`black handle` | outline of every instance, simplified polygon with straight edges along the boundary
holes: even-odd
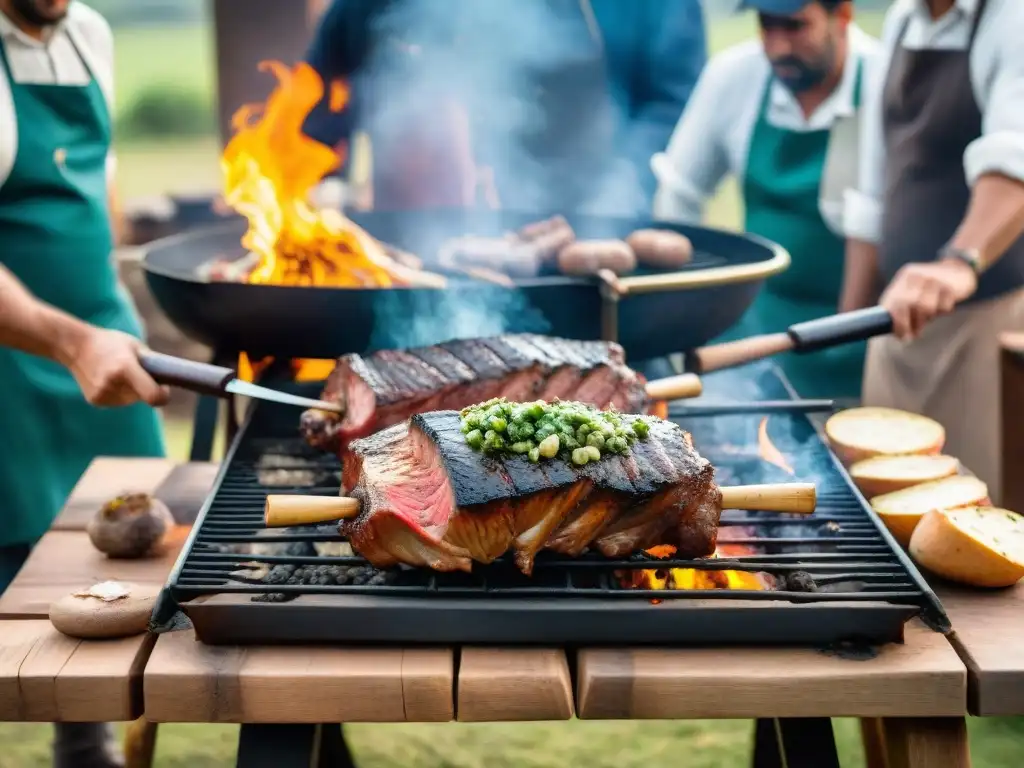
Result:
[[[840,345],[869,339],[873,337],[892,333],[892,318],[889,312],[882,307],[878,306],[844,313],[790,326],[787,332],[794,344],[794,352],[805,353]]]
[[[139,354],[140,364],[158,383],[182,388],[202,394],[224,397],[227,393],[225,389],[228,383],[236,377],[236,372],[228,368],[189,360],[150,351],[146,351]]]

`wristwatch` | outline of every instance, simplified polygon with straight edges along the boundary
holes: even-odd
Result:
[[[947,245],[940,250],[938,255],[940,260],[945,259],[953,259],[961,261],[970,266],[976,275],[980,275],[985,269],[979,249],[968,249]]]

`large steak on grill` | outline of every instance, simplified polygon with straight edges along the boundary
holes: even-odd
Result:
[[[622,557],[658,544],[674,544],[680,557],[703,557],[714,553],[722,495],[713,481],[713,467],[694,450],[688,434],[670,421],[652,420],[648,437],[633,444],[626,455],[609,455],[582,468],[556,458],[534,464],[524,457],[492,458],[470,448],[461,432],[459,412],[449,410],[421,414],[351,444],[344,470],[344,485],[363,504],[359,517],[342,523],[341,531],[361,555],[379,568],[402,563],[445,571],[470,570],[472,562],[489,563],[510,549],[520,570],[530,575],[538,551],[547,548],[574,557],[591,548],[609,557]]]
[[[398,423],[415,414],[444,409],[458,409],[499,396],[512,401],[571,399],[604,408],[614,406],[624,412],[644,412],[646,403],[645,379],[624,364],[624,350],[616,343],[601,341],[575,341],[529,334],[512,334],[495,337],[452,341],[433,346],[403,350],[383,350],[364,357],[354,354],[341,357],[326,383],[322,398],[344,406],[344,416],[314,410],[303,413],[300,430],[313,447],[340,453],[350,441]]]

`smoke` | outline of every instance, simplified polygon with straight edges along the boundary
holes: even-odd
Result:
[[[441,291],[399,289],[378,293],[374,326],[370,344],[371,349],[404,348],[430,345],[453,339],[483,337],[512,332],[548,333],[550,323],[528,300],[523,292],[492,285],[462,282]]]
[[[836,469],[831,454],[815,429],[811,417],[799,413],[789,414],[784,412],[770,415],[756,412],[739,415],[696,416],[683,420],[682,426],[691,432],[696,449],[717,467],[717,481],[722,484],[748,484],[786,482],[814,482],[820,494],[845,492],[846,484]],[[702,377],[705,394],[685,404],[699,408],[701,404],[740,405],[765,401],[786,401],[791,397],[779,376],[777,366],[768,360],[735,369],[728,369]],[[795,471],[793,476],[759,458],[757,448],[760,422],[767,415],[768,437]]]
[[[415,144],[421,157],[438,162],[451,148],[443,105],[453,100],[464,106],[469,115],[473,152],[479,164],[494,168],[503,209],[549,214],[579,211],[627,216],[636,215],[643,200],[636,172],[615,155],[615,135],[624,116],[616,114],[607,76],[601,37],[585,0],[392,0],[371,21],[374,46],[366,67],[368,85],[361,93],[362,122],[374,142],[378,176],[393,164],[400,184],[403,170],[393,161]]]

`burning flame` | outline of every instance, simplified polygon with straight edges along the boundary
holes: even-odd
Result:
[[[791,475],[795,475],[795,471],[786,460],[784,456],[771,441],[768,435],[767,427],[768,417],[764,417],[760,423],[758,431],[758,455],[765,461],[781,469]]]
[[[706,570],[678,568],[619,571],[617,575],[623,588],[630,589],[663,590],[746,590],[761,591],[771,587],[756,573],[728,570]],[[795,470],[769,438],[767,427],[768,420],[766,416],[759,424],[758,435],[758,454],[760,458],[794,476]],[[755,551],[753,547],[728,541],[728,535],[751,535],[753,528],[730,528],[720,531],[720,539],[712,558],[731,557],[747,555]],[[673,545],[659,545],[645,551],[658,559],[670,558],[677,551]],[[660,599],[654,599],[651,603],[661,603]]]
[[[225,203],[248,220],[248,227],[241,244],[260,258],[258,264],[247,278],[248,283],[334,287],[390,287],[410,284],[408,272],[388,255],[380,243],[338,211],[315,208],[309,195],[325,176],[342,165],[344,153],[305,136],[301,127],[314,107],[326,97],[330,112],[340,113],[350,100],[347,84],[335,80],[327,89],[315,69],[302,62],[290,69],[278,61],[261,62],[259,69],[273,73],[278,83],[264,104],[248,104],[237,110],[232,119],[234,134],[221,157]],[[333,360],[295,360],[291,365],[297,381],[324,380],[333,366]],[[243,353],[238,363],[239,377],[251,381],[273,360],[267,359],[252,361]]]
[[[629,589],[666,590],[749,590],[760,591],[767,588],[761,578],[755,573],[727,570],[705,570],[677,568],[668,569],[651,569],[624,571],[618,573],[622,587]],[[747,554],[747,549],[738,545],[720,545],[712,557]],[[676,548],[671,545],[659,545],[645,551],[656,558],[667,558],[675,554]],[[653,604],[661,603],[660,599],[653,599]]]
[[[259,69],[271,72],[279,82],[264,104],[247,104],[237,110],[232,119],[233,135],[220,160],[224,177],[224,197],[227,204],[248,220],[249,227],[241,242],[260,259],[247,281],[260,284],[310,285],[334,287],[391,286],[399,282],[388,268],[388,258],[379,243],[337,211],[316,209],[310,202],[310,193],[326,175],[340,167],[344,158],[341,152],[305,136],[301,127],[312,110],[325,96],[325,85],[315,69],[303,62],[290,69],[279,62],[262,62]],[[347,104],[350,92],[342,82],[331,83],[327,100],[330,111],[341,112]]]

